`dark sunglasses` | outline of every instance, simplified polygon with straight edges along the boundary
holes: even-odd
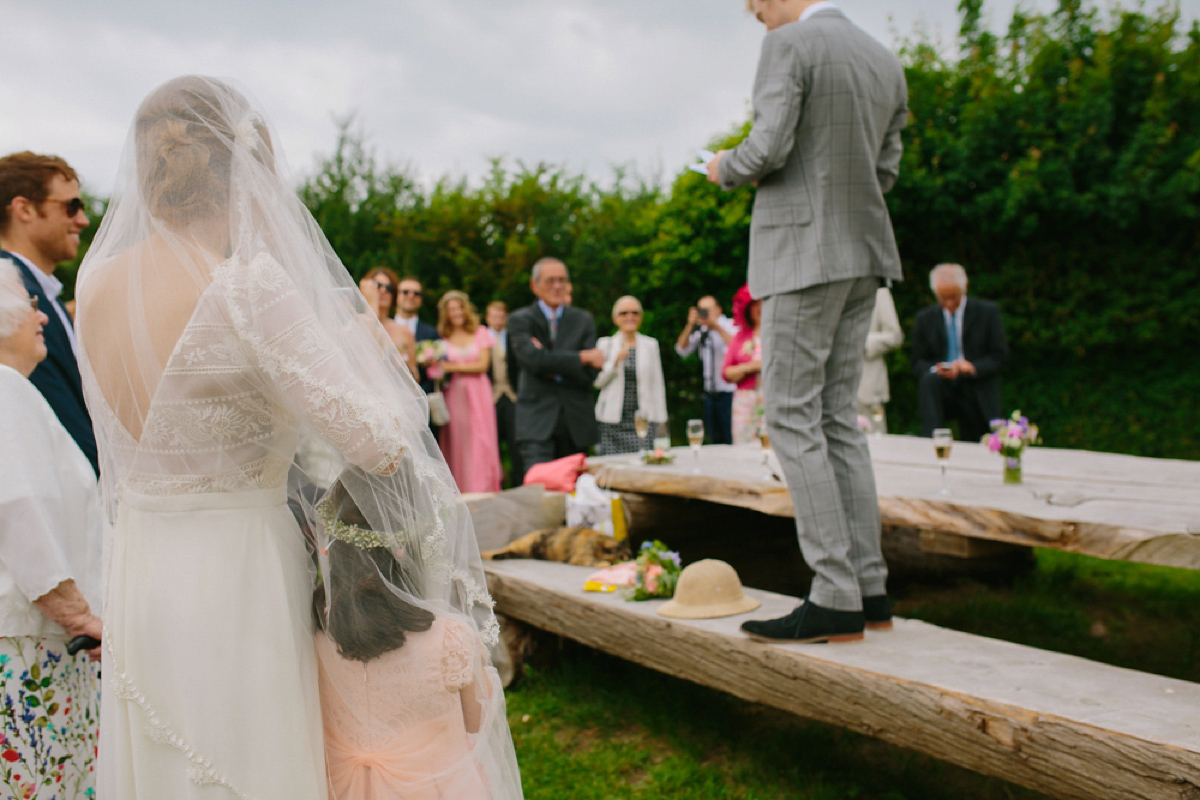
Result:
[[[376,281],[376,285],[379,291],[383,291],[387,292],[391,294],[395,294],[396,290],[392,284],[384,282],[380,282]]]
[[[422,296],[422,290],[401,289],[399,294],[405,295]]]
[[[29,299],[32,311],[37,312],[39,309],[39,302],[38,297],[32,295]]]
[[[626,316],[630,315],[635,316],[641,316],[642,312],[637,310],[625,310],[617,312],[617,316]]]
[[[49,198],[44,202],[55,202],[63,205],[65,212],[68,217],[73,217],[84,210],[84,202],[81,197],[73,197],[68,200],[53,198]]]

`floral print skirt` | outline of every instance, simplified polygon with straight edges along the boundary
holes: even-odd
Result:
[[[763,422],[763,399],[760,387],[752,389],[737,389],[734,394],[732,405],[732,440],[734,445],[741,444],[755,443],[759,441],[759,430]]]
[[[91,661],[84,652],[73,656],[67,655],[65,638],[0,637],[0,678],[3,682],[3,710],[0,714],[0,795],[25,800],[72,800],[95,797],[95,766],[99,721],[99,663]]]

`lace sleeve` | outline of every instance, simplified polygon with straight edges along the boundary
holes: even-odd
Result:
[[[270,255],[260,254],[248,264],[224,263],[214,277],[225,285],[231,322],[251,358],[290,410],[303,416],[352,463],[374,474],[386,474],[393,469],[403,451],[402,423],[398,408],[392,408],[382,400],[388,395],[373,389],[370,371],[355,362],[333,340],[282,267]]]
[[[443,683],[447,690],[454,692],[460,691],[473,682],[475,668],[472,643],[473,638],[461,623],[449,622],[445,629],[442,660],[442,675]]]

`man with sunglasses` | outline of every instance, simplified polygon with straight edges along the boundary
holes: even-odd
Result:
[[[27,291],[49,318],[43,331],[48,355],[30,375],[30,380],[42,393],[98,474],[97,450],[91,422],[84,400],[77,361],[77,343],[71,319],[59,298],[63,285],[54,275],[56,264],[76,258],[80,242],[80,234],[89,224],[75,171],[61,158],[24,151],[0,158],[0,257],[14,262]]]
[[[398,283],[395,321],[409,328],[418,343],[438,339],[439,335],[435,327],[420,320],[417,316],[423,301],[423,288],[419,279],[410,275],[400,279]],[[427,394],[434,391],[434,381],[427,376],[426,367],[422,366],[419,369],[419,381],[422,388]]]

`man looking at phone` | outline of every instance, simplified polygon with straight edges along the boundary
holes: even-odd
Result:
[[[699,299],[696,306],[689,309],[687,321],[676,342],[675,349],[679,356],[687,357],[698,351],[701,367],[704,427],[709,440],[712,444],[732,444],[732,399],[735,386],[724,380],[721,373],[727,347],[736,330],[732,320],[723,315],[721,306],[711,294]]]
[[[990,420],[1003,417],[998,376],[1009,354],[1000,311],[995,303],[978,297],[967,298],[968,279],[965,269],[959,264],[940,264],[930,272],[930,286],[938,302],[919,311],[914,322],[912,362],[919,387],[919,409],[923,436],[930,437],[935,428],[943,427],[947,419],[958,419],[960,441],[979,441],[990,429]]]

